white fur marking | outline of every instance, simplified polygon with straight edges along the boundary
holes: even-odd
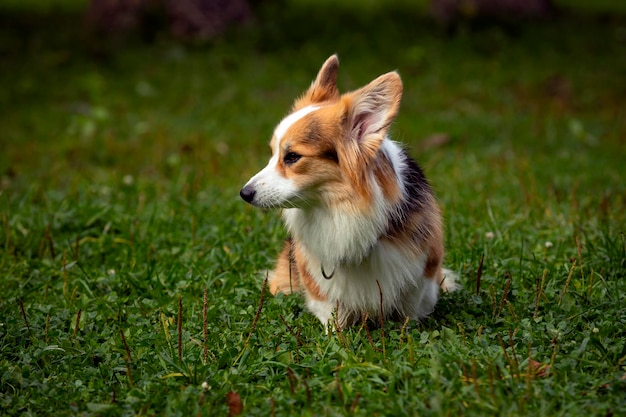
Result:
[[[319,106],[312,106],[312,105],[303,108],[289,115],[283,119],[275,129],[274,134],[278,145],[283,138],[288,129],[296,122],[301,119],[308,114],[320,108]]]
[[[400,145],[388,138],[385,138],[381,145],[381,150],[385,152],[390,161],[396,175],[398,186],[399,184],[403,197],[405,194],[405,186],[402,175],[402,171],[404,170],[406,165],[404,153]]]

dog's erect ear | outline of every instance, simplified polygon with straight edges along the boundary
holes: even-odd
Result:
[[[346,121],[350,139],[356,143],[364,154],[373,155],[377,151],[384,138],[389,127],[397,115],[402,94],[402,82],[398,72],[390,72],[377,78],[364,87],[352,93],[346,95],[348,108]]]
[[[318,73],[316,78],[311,85],[307,92],[304,94],[303,99],[307,100],[309,104],[320,103],[326,101],[336,100],[339,96],[339,92],[336,85],[339,62],[337,55],[331,55],[324,63]]]

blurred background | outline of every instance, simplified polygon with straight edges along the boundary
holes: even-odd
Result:
[[[3,0],[0,4],[0,146],[1,189],[19,190],[36,180],[43,187],[77,187],[82,182],[115,185],[145,180],[157,187],[185,175],[186,189],[197,192],[208,187],[236,187],[264,163],[272,128],[287,111],[293,99],[306,88],[327,55],[338,53],[342,64],[338,83],[343,90],[355,88],[384,72],[398,69],[406,87],[395,136],[416,150],[412,154],[428,166],[443,158],[446,169],[462,164],[468,149],[477,149],[476,155],[501,157],[518,148],[564,159],[574,172],[588,168],[593,183],[620,179],[601,170],[602,160],[586,165],[569,154],[614,144],[596,158],[612,158],[621,145],[625,130],[626,56],[626,3],[619,1],[550,0],[514,1],[477,0],[385,1],[236,0],[134,1],[92,0]],[[439,157],[438,149],[454,146]]]

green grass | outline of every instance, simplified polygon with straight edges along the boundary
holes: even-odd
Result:
[[[626,415],[626,59],[626,16],[567,13],[557,20],[510,27],[463,25],[450,36],[419,12],[400,4],[390,8],[372,1],[359,12],[353,6],[265,5],[255,26],[239,29],[212,43],[182,45],[159,35],[155,43],[103,41],[82,36],[79,10],[70,3],[58,12],[45,1],[45,14],[21,5],[0,7],[0,181],[0,415],[229,415],[228,393],[239,393],[245,415]],[[426,322],[385,323],[384,329],[353,328],[327,336],[316,319],[304,310],[301,297],[262,296],[263,270],[271,267],[285,234],[277,213],[259,211],[240,202],[237,189],[270,157],[267,144],[272,129],[312,78],[325,58],[336,51],[341,56],[340,87],[345,90],[358,87],[383,72],[399,69],[406,89],[393,137],[409,145],[431,180],[446,215],[447,266],[460,272],[463,289],[444,298]],[[429,147],[427,137],[441,133],[451,138],[445,145]],[[484,254],[479,290],[476,278]]]

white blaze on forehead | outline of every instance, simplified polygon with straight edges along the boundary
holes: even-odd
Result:
[[[311,105],[303,108],[289,115],[282,120],[276,128],[274,132],[275,138],[278,145],[282,139],[289,128],[296,122],[304,117],[308,114],[320,108],[319,106],[315,106]]]

